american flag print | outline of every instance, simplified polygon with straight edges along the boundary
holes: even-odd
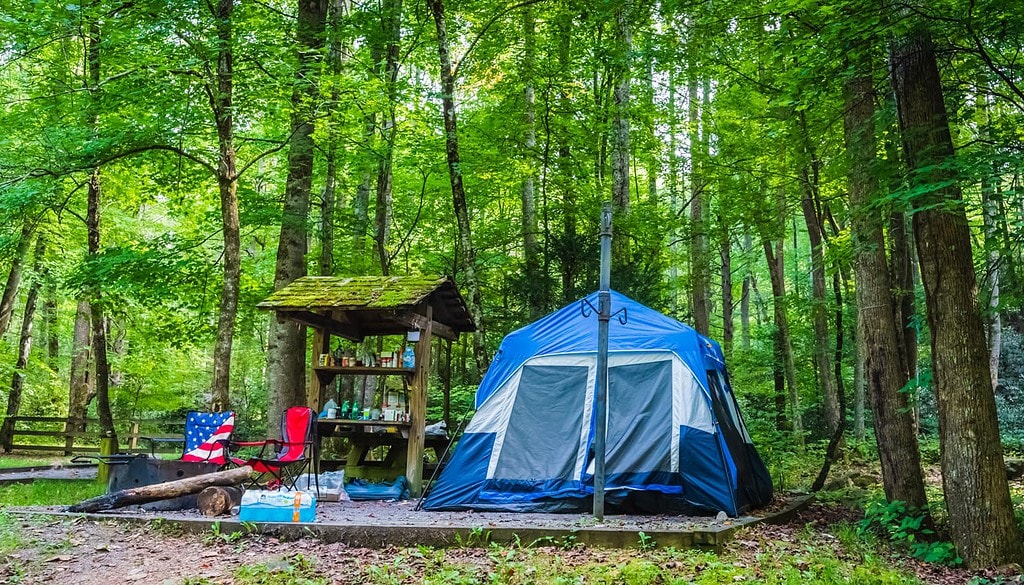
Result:
[[[201,462],[207,462],[221,465],[226,463],[226,455],[224,451],[224,442],[229,439],[234,427],[234,412],[229,411],[220,413],[198,412],[190,412],[186,420],[186,429],[185,436],[186,442],[185,453],[182,457],[182,461]]]

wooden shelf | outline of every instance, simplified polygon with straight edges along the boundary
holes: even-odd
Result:
[[[314,366],[314,372],[325,374],[332,376],[337,375],[407,375],[412,376],[415,372],[415,368],[387,367],[377,367],[355,366],[344,367],[342,366]]]

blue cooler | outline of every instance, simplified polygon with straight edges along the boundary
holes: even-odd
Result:
[[[240,522],[271,522],[284,523],[315,522],[316,497],[313,493],[298,491],[280,491],[248,490],[243,493],[240,507],[239,518]]]

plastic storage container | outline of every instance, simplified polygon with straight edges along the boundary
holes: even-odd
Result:
[[[243,493],[238,519],[242,522],[273,522],[286,523],[315,522],[316,497],[313,493],[298,491],[278,491],[248,490]]]
[[[344,470],[321,473],[318,477],[319,489],[318,500],[321,502],[328,502],[349,501],[349,498],[344,488]],[[297,481],[296,486],[299,490],[313,493],[317,493],[317,481],[312,474],[306,474],[299,477]]]

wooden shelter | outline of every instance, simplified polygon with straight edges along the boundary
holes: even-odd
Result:
[[[311,383],[307,392],[307,404],[318,411],[322,408],[322,391],[338,374],[361,375],[401,375],[409,382],[409,422],[406,474],[412,493],[418,496],[422,483],[425,417],[431,338],[436,336],[455,341],[460,333],[474,331],[476,327],[466,304],[451,279],[441,276],[389,276],[329,277],[307,276],[296,280],[272,294],[256,306],[262,309],[274,311],[278,318],[297,321],[314,328]],[[414,346],[415,366],[411,368],[359,365],[323,364],[317,362],[321,355],[330,353],[331,335],[358,342],[369,336],[403,335],[408,332],[419,332]]]

